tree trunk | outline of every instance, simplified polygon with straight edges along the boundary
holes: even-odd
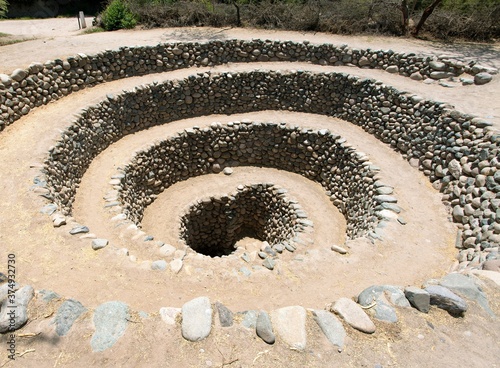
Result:
[[[401,4],[402,18],[402,34],[405,35],[407,34],[409,22],[409,10],[407,0],[402,0]]]
[[[424,11],[422,16],[413,33],[414,36],[418,36],[418,34],[423,26],[425,22],[432,13],[437,6],[443,1],[441,0],[434,0],[432,4],[427,7]]]
[[[236,8],[237,15],[237,19],[236,23],[237,27],[241,27],[241,23],[240,8],[238,4],[237,5],[237,0],[233,0],[232,2],[233,4]]]

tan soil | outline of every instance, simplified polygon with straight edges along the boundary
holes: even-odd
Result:
[[[371,284],[419,285],[427,279],[444,275],[453,262],[455,228],[448,220],[449,215],[425,177],[390,149],[362,130],[346,122],[317,115],[272,111],[226,116],[210,116],[179,121],[125,137],[97,157],[84,177],[77,195],[74,212],[75,221],[87,225],[96,236],[110,239],[110,245],[97,253],[90,248],[90,240],[81,240],[68,234],[69,227],[54,229],[48,217],[38,211],[46,203],[29,189],[39,169],[31,164],[43,162],[47,151],[78,110],[101,100],[109,93],[116,93],[150,81],[181,78],[195,72],[189,69],[116,81],[82,91],[37,109],[0,133],[0,259],[6,260],[9,252],[16,253],[18,282],[52,290],[67,298],[75,298],[91,309],[106,301],[119,300],[126,302],[136,311],[142,310],[156,316],[162,306],[180,307],[185,302],[201,294],[222,302],[236,312],[248,309],[273,309],[293,304],[320,309],[341,296],[352,297]],[[408,225],[392,223],[384,230],[384,240],[373,243],[355,242],[346,257],[328,250],[331,244],[343,244],[345,221],[327,199],[320,186],[296,175],[276,170],[238,167],[232,176],[216,175],[191,179],[170,187],[146,212],[142,227],[148,233],[177,247],[179,212],[196,199],[212,194],[232,192],[239,183],[270,181],[289,190],[289,195],[300,202],[314,223],[313,244],[283,256],[276,271],[255,271],[248,279],[237,271],[244,263],[231,258],[219,259],[189,255],[180,274],[149,271],[150,261],[161,258],[152,247],[129,240],[108,221],[112,215],[103,209],[103,196],[111,187],[108,182],[118,166],[127,162],[135,151],[159,139],[191,126],[245,119],[260,121],[281,121],[317,129],[326,128],[343,136],[381,168],[382,181],[393,186]],[[0,365],[31,367],[79,366],[256,367],[372,367],[376,364],[399,367],[446,366],[495,367],[500,360],[499,322],[488,317],[480,307],[471,301],[471,309],[464,318],[455,319],[436,309],[426,316],[413,310],[398,310],[400,321],[393,325],[378,323],[376,335],[367,336],[348,328],[347,348],[340,354],[324,338],[316,325],[309,324],[308,349],[302,353],[288,349],[284,343],[267,346],[252,333],[235,327],[228,329],[214,328],[209,338],[199,343],[189,343],[181,338],[179,329],[134,317],[126,333],[114,347],[102,353],[91,353],[89,342],[93,329],[90,318],[74,326],[67,338],[56,338],[48,325],[51,305],[31,309],[31,320],[21,333],[42,333],[33,338],[18,338],[18,352],[34,349],[14,362],[8,362],[1,347]],[[0,72],[9,72],[32,62],[64,57],[80,52],[90,53],[126,45],[140,45],[177,40],[200,40],[218,38],[272,38],[348,44],[354,46],[440,54],[449,52],[500,67],[499,45],[437,45],[415,40],[367,36],[349,37],[240,29],[164,29],[78,35],[76,20],[52,19],[36,21],[0,21],[0,31],[38,39],[0,48]],[[307,64],[255,63],[226,65],[209,70],[298,69],[317,71],[340,71],[381,80],[400,89],[454,104],[459,110],[477,114],[500,124],[498,97],[499,76],[485,86],[461,86],[451,89],[421,83],[380,71],[343,67],[324,67]],[[500,314],[499,289],[485,280],[492,309]],[[116,253],[123,246],[138,258],[136,263]],[[258,244],[247,240],[241,244],[253,250]]]

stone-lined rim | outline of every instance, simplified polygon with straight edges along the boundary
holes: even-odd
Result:
[[[455,207],[454,219],[462,230],[457,247],[475,245],[478,251],[497,244],[500,230],[494,210],[499,204],[497,179],[493,177],[497,169],[498,137],[487,129],[488,125],[483,120],[451,110],[447,105],[408,95],[374,81],[336,73],[276,72],[255,71],[239,73],[199,74],[180,81],[149,85],[115,96],[109,96],[108,100],[87,109],[75,123],[63,133],[63,138],[50,153],[47,163],[48,182],[63,212],[69,212],[79,178],[95,155],[124,135],[155,125],[186,117],[217,113],[234,113],[267,109],[312,112],[342,118],[358,125],[398,151],[408,160],[417,159],[421,169],[444,194],[445,202]],[[477,197],[490,209],[486,215],[483,211],[459,212],[468,204],[473,204]],[[488,176],[486,186],[470,192],[468,188],[476,186],[476,175]],[[62,183],[56,176],[65,177],[64,170],[74,169],[70,182]],[[459,199],[462,191],[471,195],[465,195],[465,201]],[[137,104],[142,109],[129,111]],[[85,136],[84,130],[90,130],[89,136]],[[61,156],[66,151],[75,153]],[[77,136],[80,142],[71,141]]]

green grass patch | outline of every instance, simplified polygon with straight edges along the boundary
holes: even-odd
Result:
[[[86,29],[80,34],[91,34],[96,33],[105,32],[105,29],[101,27],[91,27]]]
[[[3,46],[10,45],[23,42],[26,41],[30,40],[28,39],[0,39],[0,47]]]

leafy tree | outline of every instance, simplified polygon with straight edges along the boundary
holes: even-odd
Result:
[[[8,8],[8,2],[5,0],[0,0],[0,18],[2,18],[6,16]]]
[[[136,16],[132,13],[124,0],[112,0],[109,4],[104,11],[102,15],[102,20],[104,27],[107,31],[122,29],[127,29],[134,28],[137,23]]]

